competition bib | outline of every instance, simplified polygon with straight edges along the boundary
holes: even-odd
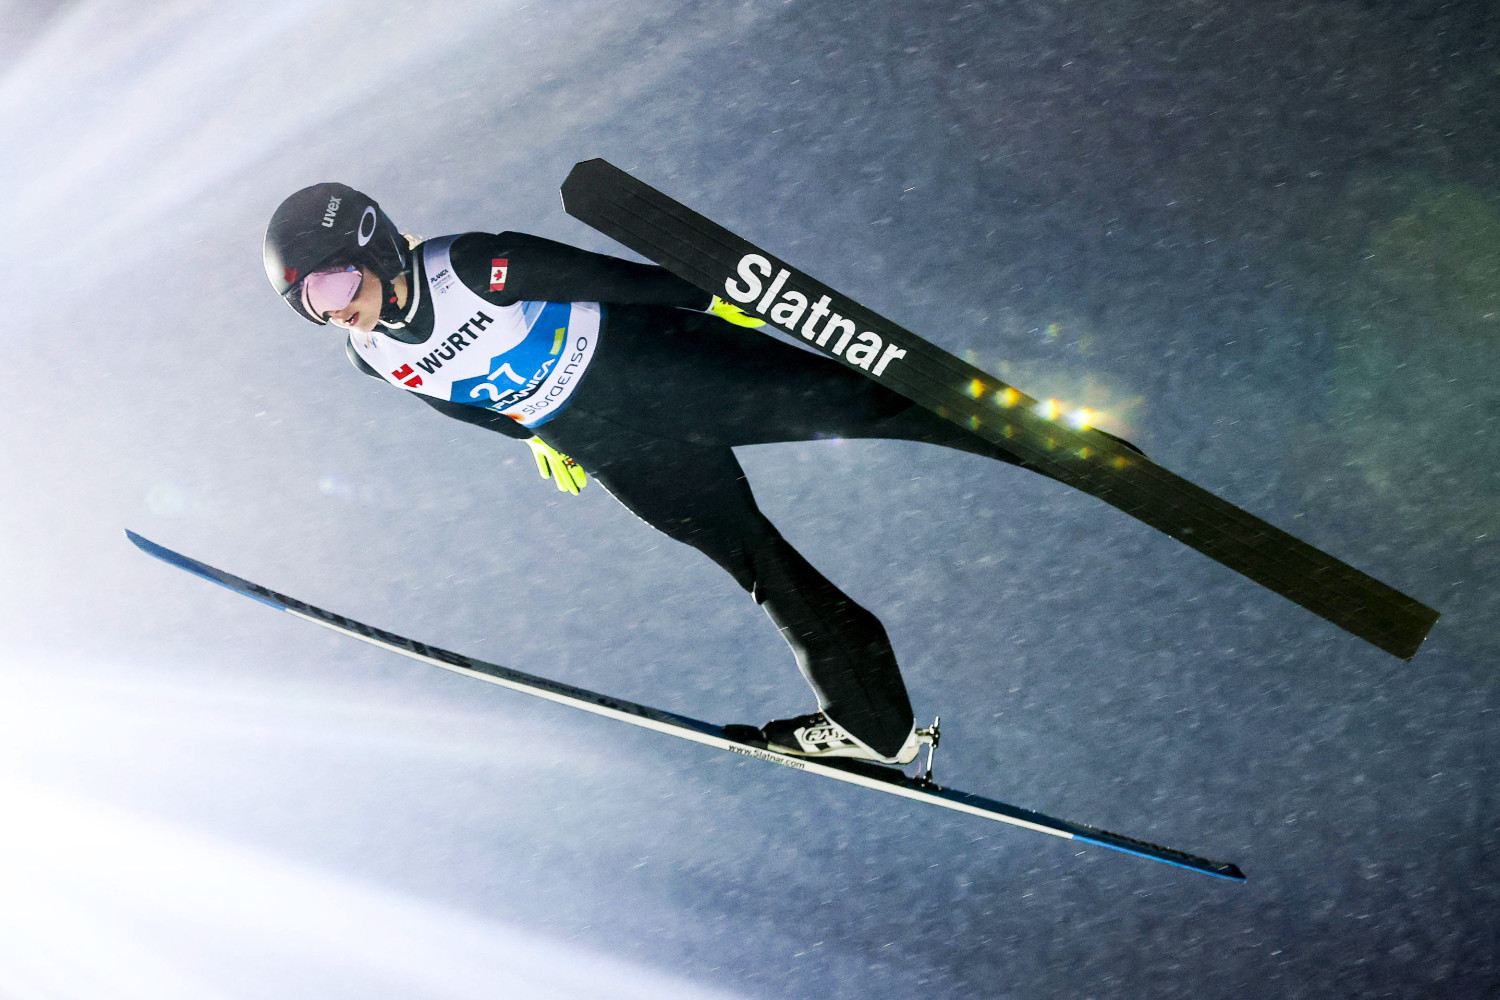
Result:
[[[595,353],[602,310],[599,304],[522,301],[506,306],[494,306],[462,284],[453,269],[449,252],[456,235],[423,243],[422,248],[426,285],[433,307],[433,333],[423,344],[407,344],[376,331],[368,340],[357,333],[350,338],[356,352],[388,382],[420,394],[501,412],[528,427],[538,427],[562,411]]]

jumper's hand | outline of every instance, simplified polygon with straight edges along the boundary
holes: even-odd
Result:
[[[537,437],[532,437],[525,442],[531,449],[537,463],[539,474],[542,479],[554,479],[559,491],[571,493],[576,496],[587,483],[587,475],[575,460],[561,453]]]
[[[765,325],[765,321],[757,317],[748,314],[739,307],[716,296],[712,296],[708,312],[734,325],[749,328],[758,328]]]

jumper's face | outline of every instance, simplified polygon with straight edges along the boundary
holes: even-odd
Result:
[[[330,323],[345,329],[366,333],[373,331],[381,313],[382,281],[368,268],[361,268],[361,279],[352,298],[342,307],[326,311],[326,318]]]

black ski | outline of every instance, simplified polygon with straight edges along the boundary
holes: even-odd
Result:
[[[726,751],[937,806],[1150,859],[1232,881],[1245,879],[1237,865],[1211,860],[941,786],[924,777],[912,777],[897,769],[870,764],[808,760],[771,751],[754,740],[736,738],[745,727],[725,727],[615,698],[490,663],[384,631],[292,598],[188,557],[127,531],[129,540],[149,555],[241,594],[308,621],[426,663],[564,705]]]
[[[561,187],[566,212],[702,288],[772,322],[814,348],[1017,455],[1024,463],[1121,510],[1404,660],[1412,657],[1439,616],[1436,611],[1166,470],[1101,431],[1074,428],[1039,409],[1038,401],[858,304],[599,158],[577,164]]]

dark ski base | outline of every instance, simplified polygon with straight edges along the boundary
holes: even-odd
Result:
[[[1232,881],[1245,880],[1237,865],[1207,859],[941,786],[888,767],[857,762],[838,763],[797,758],[771,751],[754,739],[738,740],[727,735],[725,727],[615,698],[482,661],[378,629],[271,590],[178,553],[127,530],[127,538],[147,554],[276,609],[426,663],[575,708],[737,754],[961,812],[1150,859]]]
[[[1071,427],[1040,412],[1036,400],[858,304],[599,158],[577,164],[561,187],[565,209],[571,215],[698,286],[770,321],[781,297],[793,290],[808,303],[826,296],[828,311],[850,322],[833,334],[829,318],[820,332],[809,321],[800,332],[803,342],[1016,455],[1028,466],[1106,502],[1289,599],[1351,633],[1403,659],[1412,657],[1439,616],[1436,611],[1166,470],[1104,433]]]

